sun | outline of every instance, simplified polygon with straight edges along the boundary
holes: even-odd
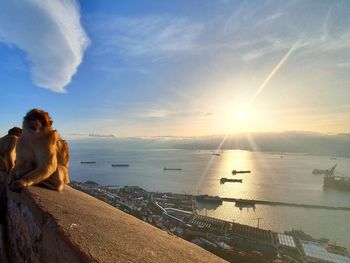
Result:
[[[246,116],[246,112],[242,111],[239,111],[235,112],[235,119],[241,121],[245,120]]]
[[[246,105],[237,105],[230,103],[222,103],[217,110],[213,115],[213,122],[215,122],[215,125],[211,124],[218,132],[216,133],[224,133],[226,134],[240,132],[245,132],[251,125],[251,109],[248,109]],[[244,103],[239,103],[242,104]]]

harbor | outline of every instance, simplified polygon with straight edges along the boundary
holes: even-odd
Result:
[[[329,262],[339,262],[350,263],[349,253],[346,248],[333,244],[326,239],[316,239],[300,230],[295,230],[280,232],[264,229],[259,223],[262,218],[257,218],[257,227],[230,221],[224,220],[196,213],[196,205],[200,202],[221,202],[226,200],[217,196],[177,194],[173,193],[149,192],[137,186],[129,186],[114,188],[99,185],[89,181],[88,183],[72,182],[72,186],[106,202],[117,208],[122,210],[169,233],[179,236],[231,262]],[[252,205],[255,200],[235,199],[238,205]],[[314,251],[322,251],[321,255]]]
[[[104,156],[93,155],[89,154],[77,156],[72,162],[70,167],[73,180],[85,181],[92,180],[104,185],[109,185],[117,187],[128,185],[137,185],[149,191],[169,192],[195,195],[206,194],[223,198],[270,201],[296,204],[317,205],[337,207],[349,207],[349,192],[323,188],[323,176],[312,175],[312,170],[316,168],[325,169],[334,166],[335,162],[328,157],[292,155],[285,154],[283,159],[279,158],[281,154],[271,154],[242,151],[224,151],[219,158],[215,157],[210,169],[203,175],[207,162],[211,157],[211,151],[168,150],[153,150],[139,160],[141,153],[137,152],[114,154],[114,148],[120,144],[110,145],[110,152],[106,152]],[[238,222],[254,226],[256,222],[251,218],[263,217],[262,226],[277,231],[295,229],[301,229],[318,238],[326,237],[350,248],[350,243],[347,232],[350,231],[348,223],[350,210],[318,209],[309,209],[302,206],[263,205],[255,204],[256,209],[242,207],[242,212],[235,202],[222,201],[221,200],[217,202],[200,202],[197,210],[199,213],[226,220],[234,219]],[[350,164],[346,158],[338,158],[336,171],[350,175]],[[244,183],[231,183],[219,184],[222,177],[233,179],[242,179]],[[251,173],[234,176],[230,173],[234,170],[251,170]],[[110,164],[118,164],[125,163],[131,164],[129,168],[112,168]],[[182,171],[163,171],[163,167],[176,168],[182,168]],[[80,164],[80,160],[87,161],[97,161],[97,164],[87,165]],[[167,157],[155,163],[151,163],[160,156]],[[315,225],[315,218],[320,218]],[[254,165],[260,161],[260,166]]]

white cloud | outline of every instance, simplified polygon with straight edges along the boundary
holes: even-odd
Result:
[[[80,18],[79,7],[75,0],[2,0],[0,4],[0,41],[17,47],[25,52],[31,64],[31,71],[33,82],[40,87],[49,89],[56,92],[65,92],[65,86],[69,84],[78,67],[82,61],[84,52],[89,43],[89,40],[80,23]]]

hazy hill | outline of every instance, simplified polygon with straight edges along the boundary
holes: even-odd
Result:
[[[350,157],[350,136],[342,134],[334,135],[306,132],[283,132],[281,133],[257,133],[228,135],[224,141],[224,136],[190,137],[136,137],[131,138],[109,137],[68,136],[68,138],[71,144],[79,143],[79,147],[89,147],[89,145],[98,143],[101,147],[114,147],[123,150],[157,148],[164,148],[187,149],[197,150],[202,149],[216,150],[221,143],[220,149],[235,149],[266,152],[289,153],[298,153],[318,155],[339,156]]]
[[[350,136],[342,135],[328,135],[316,133],[288,132],[282,133],[259,133],[247,134],[229,135],[224,142],[222,137],[208,137],[194,138],[181,141],[183,142],[178,141],[175,145],[176,148],[187,149],[217,149],[222,141],[222,145],[221,149],[236,149],[267,152],[279,152],[300,153],[336,156],[345,156],[350,157]]]

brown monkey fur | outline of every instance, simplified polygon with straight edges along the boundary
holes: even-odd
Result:
[[[14,166],[15,162],[16,154],[16,146],[18,139],[21,134],[22,129],[21,129],[17,127],[12,127],[8,132],[8,134],[1,138],[0,139],[0,176],[2,177],[7,175]]]
[[[23,121],[23,130],[17,144],[16,153],[17,157],[15,166],[11,174],[11,179],[10,188],[15,191],[19,191],[21,188],[33,185],[41,185],[50,189],[61,191],[65,188],[63,187],[70,182],[68,173],[69,153],[68,147],[66,142],[62,140],[57,131],[52,129],[52,120],[47,112],[37,109],[33,109],[26,114]]]

